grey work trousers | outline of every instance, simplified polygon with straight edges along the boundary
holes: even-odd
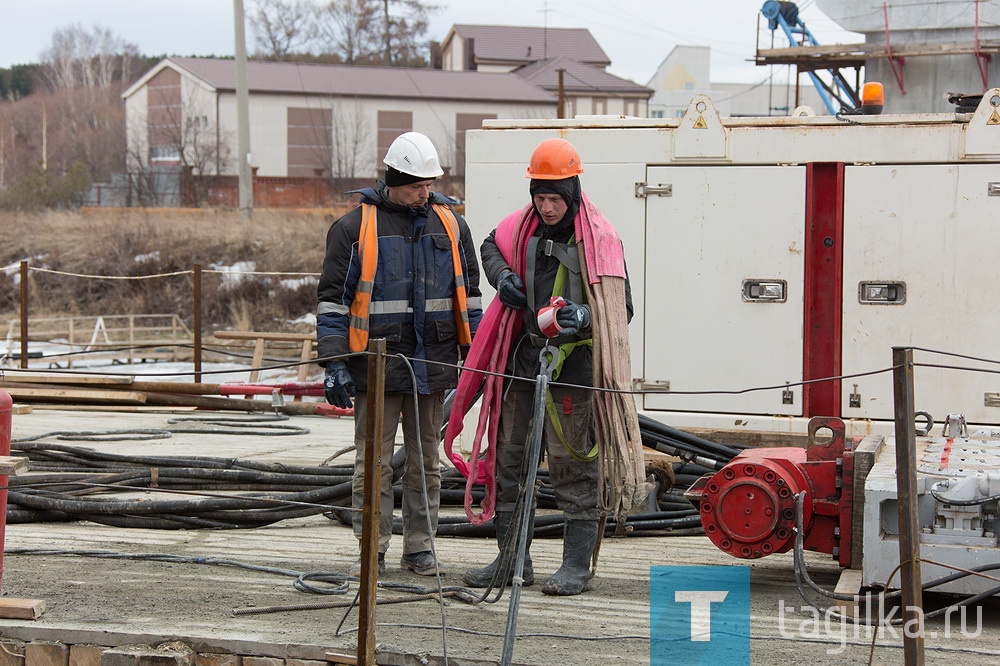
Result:
[[[401,415],[406,455],[402,484],[403,553],[408,554],[431,550],[431,538],[437,529],[440,500],[441,476],[438,451],[440,432],[443,422],[444,391],[418,396],[418,407],[415,415],[413,394],[385,393],[383,434],[381,445],[381,475],[379,541],[379,553],[387,552],[392,533],[393,499],[391,462],[397,430]],[[361,540],[365,451],[367,411],[366,393],[359,392],[355,399],[355,465],[352,480],[352,524],[356,537]],[[427,487],[427,501],[425,506],[418,458],[422,460]],[[416,434],[418,416],[421,441],[419,447]]]
[[[511,384],[503,403],[497,446],[497,490],[496,511],[509,512],[514,510],[522,473],[522,459],[527,455],[534,404],[534,383],[518,381]],[[550,480],[554,489],[558,508],[571,520],[597,520],[600,515],[597,505],[597,494],[599,470],[597,459],[586,462],[578,461],[569,454],[555,433],[550,419],[546,413],[542,446],[547,455]],[[588,454],[594,443],[592,400],[593,392],[586,389],[551,386],[550,390],[556,406],[565,439],[577,451]]]

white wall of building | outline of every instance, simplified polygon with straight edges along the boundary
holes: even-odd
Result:
[[[494,113],[499,118],[555,118],[555,104],[531,105],[516,103],[380,98],[359,98],[321,97],[297,95],[250,95],[251,165],[258,168],[257,176],[283,177],[287,175],[287,108],[334,109],[334,124],[338,124],[338,113],[360,114],[365,135],[358,150],[359,177],[376,177],[383,167],[377,152],[378,111],[407,111],[412,113],[412,129],[426,134],[436,146],[443,166],[454,167],[456,159],[456,116],[462,113],[477,114]],[[231,150],[235,155],[236,99],[233,93],[220,94],[220,123],[224,133],[231,127],[228,138],[231,142]],[[353,124],[358,120],[352,116],[341,121]],[[231,165],[226,173],[235,173],[235,165]]]
[[[664,60],[646,85],[656,91],[649,101],[649,117],[675,118],[683,116],[692,97],[698,94],[705,94],[712,98],[722,116],[788,116],[795,108],[796,92],[793,71],[790,83],[788,66],[776,66],[769,73],[768,68],[760,68],[760,77],[765,83],[723,83],[710,81],[710,67],[711,51],[709,47],[679,45]],[[826,114],[826,108],[808,77],[802,73],[798,91],[798,106],[810,106],[819,114]]]

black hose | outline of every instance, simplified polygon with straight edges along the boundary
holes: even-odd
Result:
[[[9,478],[8,522],[87,520],[108,525],[160,529],[237,529],[265,525],[289,518],[323,514],[350,525],[351,482],[354,464],[314,467],[217,457],[135,456],[116,454],[71,445],[38,442],[45,435],[12,442],[12,448],[27,453],[34,471],[47,467],[56,471]],[[696,509],[680,492],[703,474],[719,469],[737,450],[680,432],[646,417],[640,417],[646,446],[682,456],[683,462],[672,464],[674,486],[657,494],[653,513],[630,517],[625,524],[630,535],[688,533],[699,528]],[[141,500],[107,496],[136,489],[166,492],[241,493],[237,496]],[[492,523],[474,526],[463,517],[442,517],[439,522],[441,535],[493,536]],[[442,475],[441,499],[443,505],[463,505],[467,480],[451,468]],[[536,495],[538,507],[556,509],[555,492],[546,469],[539,469]],[[562,536],[562,515],[538,515],[533,526],[534,536]],[[405,450],[401,448],[393,454],[394,493],[398,507],[402,492],[398,482],[405,462]],[[91,439],[106,440],[110,433],[48,433],[65,440]],[[485,490],[480,485],[473,489],[473,501],[482,501]],[[668,469],[662,475],[658,488],[671,486]],[[160,436],[158,430],[133,434],[146,438]],[[616,529],[612,519],[608,529]]]

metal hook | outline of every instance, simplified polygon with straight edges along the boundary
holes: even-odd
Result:
[[[547,344],[540,351],[539,355],[540,367],[540,372],[546,376],[550,380],[558,364],[559,356],[559,348]]]

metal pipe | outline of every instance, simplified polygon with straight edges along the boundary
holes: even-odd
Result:
[[[505,634],[500,664],[508,666],[512,663],[514,642],[527,543],[527,533],[535,500],[535,483],[545,428],[546,416],[545,407],[549,378],[553,371],[558,354],[554,348],[547,347],[539,354],[542,361],[540,374],[536,377],[530,446],[528,453],[527,477],[524,482],[525,486],[525,494],[516,542],[517,547],[510,593]],[[551,349],[554,353],[550,354],[551,362],[545,363],[545,352]]]
[[[28,369],[28,300],[29,296],[28,289],[28,261],[23,259],[20,263],[20,346],[21,350],[20,363],[20,368],[24,369]]]
[[[892,347],[893,374],[897,495],[897,505],[899,532],[899,549],[902,601],[903,637],[904,661],[905,666],[923,666],[924,660],[923,619],[919,538],[920,534],[917,507],[918,492],[916,470],[913,376],[913,352],[912,348]]]
[[[202,333],[201,310],[201,280],[202,272],[200,263],[195,263],[193,269],[193,327],[194,363],[194,381],[199,384],[202,380]]]
[[[248,222],[252,220],[253,204],[253,177],[251,163],[251,143],[249,114],[247,61],[245,33],[244,9],[242,0],[234,0],[234,21],[237,107],[237,149],[238,189],[239,209],[242,220]]]
[[[10,456],[10,449],[12,426],[12,416],[13,406],[11,396],[5,392],[0,391],[0,456]],[[8,491],[8,476],[0,476],[0,579],[2,579],[3,555],[5,548],[5,537]]]

